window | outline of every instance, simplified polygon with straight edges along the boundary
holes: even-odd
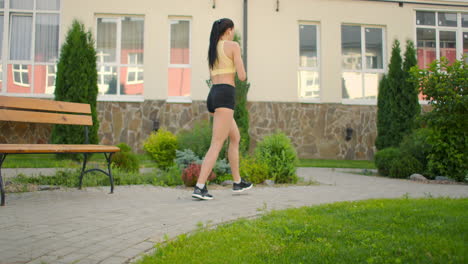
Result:
[[[342,25],[341,39],[342,43],[342,99],[376,99],[378,92],[378,84],[385,71],[384,34],[384,28],[378,27],[363,26],[357,25]]]
[[[143,67],[144,59],[144,17],[131,17],[127,16],[121,17],[109,17],[105,16],[97,18],[97,33],[96,46],[98,74],[98,89],[100,95],[124,96],[133,95],[142,95],[144,87],[144,71]]]
[[[13,67],[14,84],[27,87],[29,87],[29,70],[27,65],[18,64],[14,64]]]
[[[299,24],[299,59],[298,82],[300,97],[306,99],[319,99],[320,97],[319,63],[318,32],[318,25],[312,24],[304,24]]]
[[[55,80],[52,82],[48,81],[55,78],[55,71],[49,75],[48,70],[49,67],[55,67],[58,58],[59,48],[60,14],[60,0],[27,0],[17,1],[11,0],[9,1],[0,1],[0,92],[18,94],[53,94],[55,87]],[[2,54],[3,48],[7,43],[8,40],[8,47],[7,54]]]
[[[420,68],[426,68],[433,61],[442,57],[446,57],[451,62],[462,58],[463,54],[468,55],[468,48],[466,43],[468,38],[468,13],[446,12],[422,11],[416,11],[416,28],[417,50],[418,64]]]
[[[143,69],[138,67],[129,67],[127,71],[127,84],[136,84],[143,83]],[[129,53],[128,56],[128,60],[130,65],[136,65],[141,59],[139,61],[139,55],[143,55],[142,54],[134,53]]]
[[[190,97],[191,71],[190,46],[190,41],[191,21],[186,19],[170,19],[170,52],[169,57],[168,80],[168,97]]]

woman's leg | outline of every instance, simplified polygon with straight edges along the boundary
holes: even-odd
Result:
[[[224,143],[229,134],[232,125],[234,110],[227,108],[217,108],[215,111],[213,121],[213,131],[211,143],[210,147],[204,159],[201,167],[201,171],[198,179],[197,184],[205,184],[208,177],[212,170]]]
[[[234,119],[233,118],[231,128],[229,132],[229,144],[228,155],[229,163],[231,167],[232,174],[234,182],[240,182],[241,178],[239,172],[239,153],[240,135],[238,127]]]

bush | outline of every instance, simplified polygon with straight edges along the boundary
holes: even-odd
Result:
[[[221,159],[216,162],[214,167],[213,170],[214,171],[216,175],[227,175],[231,174],[231,170],[230,165],[226,159]]]
[[[125,143],[120,143],[116,145],[116,146],[120,148],[120,152],[132,152],[132,150],[130,146]]]
[[[178,146],[177,139],[172,133],[164,129],[160,129],[158,132],[154,132],[150,134],[150,135],[144,143],[144,149],[157,164],[157,168],[165,169],[172,166],[174,164],[174,160],[176,156],[176,150]]]
[[[386,148],[377,152],[374,157],[376,166],[380,175],[385,176],[389,176],[391,165],[394,160],[398,159],[401,154],[401,153],[400,149],[391,147],[390,148]]]
[[[203,158],[206,154],[210,146],[212,134],[212,127],[209,121],[204,120],[196,122],[192,130],[183,130],[177,135],[179,144],[178,150],[185,151],[183,150],[189,149],[193,151],[196,156]],[[225,144],[223,148],[219,154],[219,159],[224,159],[226,156],[226,150],[227,144]]]
[[[403,155],[393,160],[390,165],[389,176],[393,178],[407,178],[411,175],[415,173],[417,173],[422,174],[423,170],[423,166],[421,164],[417,159],[412,156],[408,155]]]
[[[179,167],[179,168],[184,169],[189,165],[193,163],[196,164],[202,164],[203,161],[197,156],[196,156],[192,150],[188,149],[187,149],[183,151],[176,150],[176,157],[175,161]],[[221,159],[216,162],[214,166],[213,171],[218,175],[222,175],[229,174],[231,173],[231,169],[229,164],[226,159]]]
[[[446,58],[442,57],[440,61],[435,61],[431,63],[428,69],[421,70],[416,67],[412,68],[412,73],[416,81],[425,97],[430,99],[430,103],[432,107],[431,111],[423,115],[423,117],[432,132],[429,137],[429,141],[432,146],[431,152],[428,156],[428,168],[432,175],[443,175],[448,176],[460,181],[464,180],[468,173],[468,91],[468,65],[464,59],[450,63]]]
[[[240,162],[240,175],[241,175],[250,181],[257,184],[262,183],[269,178],[268,170],[268,166],[265,163],[257,161],[255,158],[251,157],[245,157],[247,158],[242,158]]]
[[[154,185],[165,186],[175,186],[182,185],[183,183],[181,176],[182,174],[182,170],[177,165],[173,165],[167,169],[159,172],[158,175],[153,183]]]
[[[268,168],[268,173],[273,180],[277,183],[296,183],[298,179],[296,173],[296,167],[298,160],[296,152],[289,138],[283,132],[277,132],[277,133],[264,137],[264,139],[258,143],[255,152],[255,157],[257,161],[265,164]]]
[[[190,164],[194,163],[196,164],[200,164],[203,162],[202,161],[193,151],[189,149],[186,149],[182,151],[176,150],[176,157],[175,161],[179,168],[184,169]]]
[[[116,153],[112,155],[111,162],[112,166],[120,169],[127,172],[139,172],[139,168],[140,166],[139,161],[137,157],[134,153],[131,152],[131,148],[126,144],[125,143],[121,143],[116,146],[119,147],[121,151]]]
[[[201,165],[199,164],[190,164],[188,167],[183,170],[182,176],[182,180],[187,187],[191,187],[195,186],[196,183],[200,174],[201,169]],[[211,172],[211,173],[208,178],[208,182],[209,181],[215,180],[216,176],[214,172]]]
[[[415,130],[409,135],[405,137],[400,145],[400,149],[402,154],[411,156],[417,159],[422,166],[422,170],[420,173],[430,177],[427,172],[428,159],[427,158],[431,151],[432,147],[428,142],[431,132],[431,130],[427,128],[422,128]]]

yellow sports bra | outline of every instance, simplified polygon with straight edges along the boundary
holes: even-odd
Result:
[[[235,73],[236,71],[233,60],[232,61],[229,57],[228,58],[224,52],[224,42],[226,41],[220,40],[217,45],[217,53],[218,57],[211,71],[211,75],[213,76],[221,74]],[[224,66],[223,68],[220,68],[220,64]]]

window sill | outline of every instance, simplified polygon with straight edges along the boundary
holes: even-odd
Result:
[[[342,104],[347,105],[377,105],[377,99],[342,99]]]
[[[48,94],[41,94],[23,93],[0,93],[1,96],[18,97],[36,98],[41,99],[54,99],[54,95]]]
[[[320,98],[299,98],[299,103],[321,103],[321,102]]]
[[[342,104],[349,105],[377,105],[377,99],[371,99],[367,100],[359,99],[342,99]],[[422,105],[428,105],[429,103],[429,101],[425,100],[419,100],[419,104]]]
[[[98,101],[109,101],[114,102],[112,101],[119,102],[144,102],[144,97],[141,95],[120,95],[122,96],[114,95],[98,95],[97,100]]]
[[[180,96],[182,97],[170,97],[166,99],[166,102],[169,103],[192,103],[192,99],[190,97],[186,97]]]
[[[97,101],[106,101],[127,102],[144,102],[144,96],[140,95],[117,96],[115,95],[100,95],[97,97]],[[51,99],[53,100],[55,96],[51,94],[42,94],[20,93],[0,93],[0,95],[4,96],[19,97],[38,98],[41,99]]]

